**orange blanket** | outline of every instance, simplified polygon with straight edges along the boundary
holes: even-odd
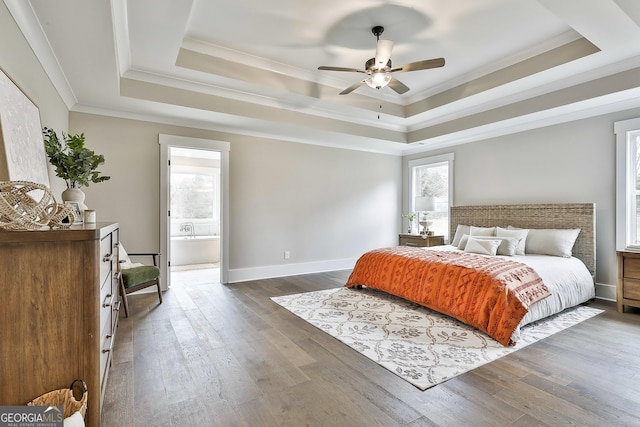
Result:
[[[359,259],[346,284],[350,288],[361,285],[381,290],[425,306],[453,317],[483,331],[504,345],[514,345],[511,336],[527,312],[530,305],[547,297],[551,294],[537,273],[527,265],[499,257],[489,257],[461,252],[428,250],[421,248],[399,246],[370,251]]]

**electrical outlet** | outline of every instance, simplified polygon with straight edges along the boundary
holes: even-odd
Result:
[[[284,259],[290,259],[290,251],[286,250],[284,252]]]

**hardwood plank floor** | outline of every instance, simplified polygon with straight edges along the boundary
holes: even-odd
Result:
[[[342,271],[262,280],[226,285],[196,281],[172,287],[164,296],[164,303],[159,305],[155,294],[129,295],[131,317],[120,319],[104,406],[103,426],[379,426],[549,426],[568,425],[591,426],[639,426],[640,420],[640,309],[631,309],[625,314],[616,313],[614,304],[596,300],[589,305],[606,309],[605,313],[491,363],[425,391],[420,390],[272,302],[269,297],[343,286],[350,271]]]

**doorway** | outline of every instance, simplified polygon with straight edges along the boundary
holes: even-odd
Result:
[[[166,135],[160,135],[161,157],[161,245],[164,262],[161,264],[164,289],[182,283],[226,283],[228,268],[227,256],[228,246],[226,238],[227,222],[228,157],[229,143]]]
[[[217,151],[178,147],[169,147],[169,223],[170,237],[169,241],[171,258],[169,268],[172,285],[195,281],[202,283],[220,282],[220,236],[221,232],[220,209],[221,197],[220,166],[221,154]]]

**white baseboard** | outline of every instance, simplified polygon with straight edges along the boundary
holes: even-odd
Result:
[[[600,283],[596,283],[595,288],[596,286],[596,298],[609,301],[617,301],[617,286],[615,285],[604,284]]]
[[[348,269],[352,269],[355,265],[357,258],[351,258],[347,259],[342,259],[302,263],[277,265],[239,269],[229,269],[228,282],[233,283],[271,278],[331,271]]]

